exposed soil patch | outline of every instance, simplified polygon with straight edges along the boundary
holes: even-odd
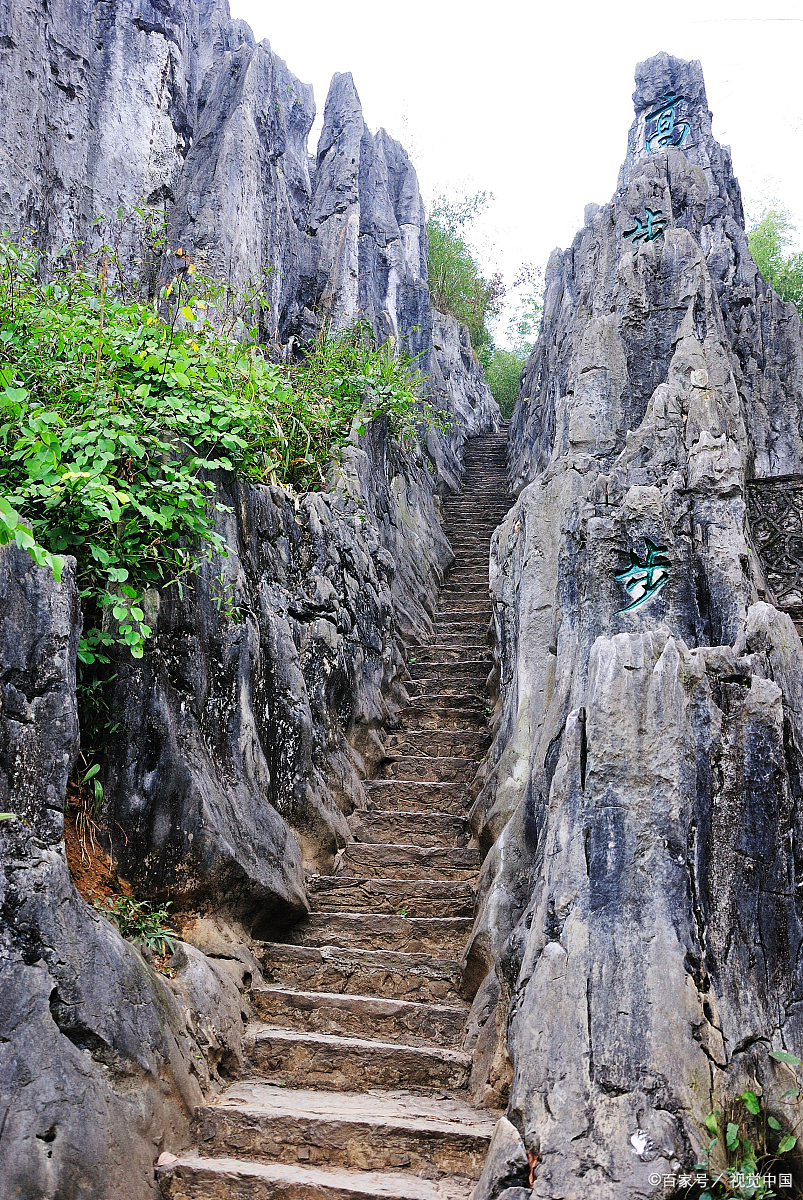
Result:
[[[81,839],[76,826],[76,813],[68,805],[64,827],[66,856],[73,881],[82,897],[90,903],[115,895],[132,895],[128,884],[118,876],[113,864],[96,839],[94,845],[89,838]]]

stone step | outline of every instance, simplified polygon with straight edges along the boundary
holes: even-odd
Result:
[[[486,634],[489,622],[485,619],[483,614],[472,613],[458,614],[452,612],[444,616],[434,618],[433,629],[436,636],[440,636],[443,632],[452,631],[469,634]]]
[[[314,912],[305,917],[283,935],[283,943],[319,947],[333,945],[355,949],[382,950],[439,956],[460,961],[473,924],[471,917],[439,918],[435,917],[417,918],[371,913],[346,913]]]
[[[473,662],[487,661],[490,665],[492,659],[491,650],[476,646],[464,647],[458,644],[454,645],[442,645],[418,648],[416,656],[414,661],[418,663],[474,661]],[[408,661],[413,662],[412,658]]]
[[[485,674],[478,679],[426,679],[420,680],[428,691],[419,690],[419,679],[410,679],[406,684],[407,694],[413,703],[425,703],[427,696],[432,695],[445,702],[465,700],[474,704],[481,704],[480,712],[485,714],[485,709],[490,707],[490,701],[485,688]]]
[[[447,528],[454,524],[488,524],[501,518],[511,509],[513,501],[503,499],[479,508],[472,506],[470,500],[459,502],[453,501],[444,505],[444,527]]]
[[[460,999],[461,972],[459,962],[430,955],[382,950],[363,950],[337,946],[312,947],[263,942],[259,947],[259,958],[267,983],[284,989],[403,999],[424,1003],[440,1003]]]
[[[475,569],[467,564],[466,569],[445,582],[439,595],[439,600],[443,600],[445,597],[464,593],[473,600],[482,598],[489,604],[489,589],[488,558],[487,553],[484,557],[484,566],[480,569]]]
[[[349,843],[339,854],[334,874],[364,878],[452,880],[471,879],[476,876],[482,861],[479,851],[473,848],[427,847],[412,845]]]
[[[405,685],[412,704],[423,712],[428,709],[450,709],[473,716],[478,714],[484,718],[488,700],[484,692],[485,676],[481,674],[478,678],[479,687],[476,691],[463,681],[463,692],[457,694],[439,690],[425,691],[419,686],[422,681],[406,681]],[[417,687],[415,693],[410,693],[411,686]],[[401,714],[404,718],[409,710],[405,709]]]
[[[468,599],[458,597],[454,599],[445,598],[441,595],[434,619],[446,618],[450,614],[458,612],[467,616],[472,615],[477,617],[486,616],[489,620],[493,611],[490,601],[487,597]]]
[[[489,580],[486,572],[461,574],[453,580],[446,582],[439,594],[439,601],[446,602],[464,596],[472,603],[483,598],[486,604],[490,603],[488,596]]]
[[[359,813],[359,825],[355,832],[355,839],[361,843],[378,844],[398,842],[402,844],[414,844],[420,847],[465,847],[471,839],[471,831],[466,817],[430,811],[423,820],[420,812],[375,809]]]
[[[417,729],[401,730],[386,734],[384,741],[386,753],[419,756],[430,756],[438,758],[473,757],[479,758],[491,743],[491,733],[487,730],[469,730],[439,729]]]
[[[213,1158],[187,1154],[171,1164],[157,1169],[157,1178],[163,1200],[469,1200],[473,1185],[472,1181],[438,1184],[413,1176],[409,1171],[389,1172],[330,1170],[304,1167],[296,1163],[257,1163],[227,1157]]]
[[[481,625],[489,623],[491,616],[491,603],[487,596],[487,587],[484,582],[483,586],[472,586],[461,590],[457,589],[442,593],[438,603],[442,605],[450,605],[465,604],[473,606],[468,618],[462,619],[473,619],[475,624]],[[435,620],[449,620],[450,613],[454,612],[454,608],[447,608],[447,610],[438,612]],[[481,596],[485,596],[484,605],[489,614],[477,606]]]
[[[438,783],[471,783],[476,775],[478,764],[476,759],[463,757],[404,756],[390,757],[383,760],[380,766],[381,778]]]
[[[484,731],[486,727],[485,713],[483,708],[452,708],[447,704],[424,704],[416,701],[402,712],[401,726],[403,731],[413,727],[422,730],[450,730],[454,732]]]
[[[441,594],[433,619],[434,622],[471,623],[489,622],[494,610],[487,595],[474,595],[464,600],[462,605],[458,604],[459,598],[445,600]]]
[[[337,1091],[376,1088],[454,1088],[466,1087],[472,1057],[463,1051],[441,1046],[413,1046],[376,1040],[279,1029],[253,1022],[248,1025],[245,1041],[245,1052],[252,1071],[272,1081],[290,1086],[313,1087]]]
[[[388,779],[367,781],[364,785],[369,802],[381,811],[395,810],[416,813],[439,813],[463,815],[467,814],[474,799],[466,783],[460,782],[430,782],[418,780]]]
[[[463,622],[467,620],[474,620],[483,623],[483,630],[488,628],[491,618],[491,611],[481,614],[480,618],[471,612],[466,612],[465,608],[456,608],[452,612],[439,613],[435,621],[454,624],[451,618],[455,617]],[[484,670],[487,677],[487,669],[484,662],[479,662],[473,667],[461,667],[462,674],[478,674]],[[414,679],[423,674],[430,674],[429,670],[425,670],[419,661],[418,672],[413,672],[414,663],[409,669]]]
[[[448,648],[458,646],[462,649],[475,649],[478,655],[483,655],[489,646],[487,625],[483,622],[478,622],[471,631],[463,629],[459,630],[450,629],[442,630],[436,627],[433,631],[432,639],[426,646],[420,648],[431,652],[441,647]]]
[[[481,674],[446,678],[438,675],[405,681],[405,687],[412,703],[424,703],[431,696],[434,702],[440,701],[446,703],[466,701],[470,705],[482,704],[483,708],[488,704],[486,681],[489,670],[487,664],[482,664],[483,669]]]
[[[346,876],[313,876],[308,881],[308,893],[313,912],[361,912],[375,914],[391,914],[416,918],[435,917],[442,918],[474,916],[475,893],[468,882],[417,880],[394,880],[370,877],[358,878]]]
[[[306,1166],[346,1168],[359,1171],[402,1168],[408,1173],[432,1168],[448,1176],[479,1177],[498,1114],[487,1110],[476,1110],[460,1099],[378,1092],[340,1093],[284,1088],[251,1080],[236,1083],[198,1112],[194,1127],[204,1156],[229,1152],[253,1161],[303,1162]]]
[[[508,502],[500,504],[480,510],[475,510],[469,504],[461,507],[453,506],[444,509],[444,516],[443,527],[446,532],[457,529],[479,529],[484,530],[498,523],[509,511],[511,506]]]
[[[319,992],[302,992],[273,987],[252,990],[252,999],[255,1010],[265,1024],[292,1030],[365,1038],[377,1038],[386,1042],[400,1042],[410,1046],[459,1045],[466,1025],[466,1008],[461,1006],[419,1003],[377,996],[339,995]]]
[[[456,644],[464,647],[472,645],[482,647],[487,643],[488,623],[481,617],[460,622],[448,621],[448,619],[436,620],[433,625],[432,639],[425,645],[430,648],[435,645],[442,644]]]

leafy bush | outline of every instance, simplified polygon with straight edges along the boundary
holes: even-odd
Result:
[[[160,907],[145,901],[138,901],[126,896],[107,897],[104,901],[95,900],[94,907],[116,926],[123,937],[138,946],[146,946],[154,953],[164,956],[169,952],[173,954],[178,933],[168,926],[170,900]]]
[[[785,253],[795,231],[788,214],[780,210],[769,210],[749,233],[748,239],[751,255],[762,276],[774,289],[782,300],[794,303],[803,316],[803,253],[789,255]]]
[[[785,1133],[780,1121],[769,1110],[774,1106],[781,1113],[783,1103],[790,1097],[797,1099],[801,1096],[801,1085],[795,1069],[801,1066],[801,1058],[784,1051],[769,1051],[771,1058],[786,1065],[794,1085],[777,1097],[761,1095],[748,1088],[733,1099],[726,1099],[721,1112],[712,1111],[705,1119],[706,1130],[712,1137],[702,1162],[696,1167],[717,1176],[701,1195],[699,1200],[755,1200],[776,1195],[769,1181],[771,1176],[777,1177],[780,1171],[791,1174],[791,1166],[787,1157],[797,1145],[797,1127]],[[713,1154],[726,1166],[724,1172],[711,1163]]]
[[[429,246],[428,257],[428,279],[433,304],[441,311],[452,315],[468,327],[472,346],[481,361],[492,350],[492,336],[488,325],[499,313],[505,292],[500,274],[494,274],[489,281],[483,276],[466,239],[465,230],[476,218],[488,202],[486,193],[482,192],[454,203],[442,197],[435,202],[426,226]]]
[[[504,418],[510,417],[518,397],[521,376],[527,359],[514,350],[494,349],[485,368],[485,377],[494,398],[497,402]]]
[[[62,554],[75,555],[86,628],[78,653],[84,666],[107,661],[111,644],[120,642],[138,657],[151,633],[142,596],[150,585],[185,584],[199,557],[226,551],[215,525],[214,470],[234,471],[249,479],[307,489],[324,484],[326,463],[346,441],[355,416],[361,423],[385,414],[399,433],[432,416],[420,398],[421,377],[410,358],[387,345],[375,347],[369,329],[360,325],[336,336],[324,331],[302,364],[290,368],[269,362],[242,319],[262,303],[255,291],[238,307],[227,290],[194,277],[194,267],[178,249],[174,278],[150,304],[113,294],[107,283],[107,254],[76,266],[73,255],[65,253],[49,283],[38,280],[39,257],[23,243],[3,238],[0,249],[0,542],[13,538],[39,562],[60,571]],[[228,329],[214,328],[208,310],[225,319],[236,313]]]
[[[508,323],[508,337],[511,345],[510,349],[494,348],[484,364],[486,379],[504,417],[509,417],[517,400],[521,377],[528,358],[534,348],[539,327],[542,308],[543,278],[542,272],[530,264],[526,264],[521,267],[513,285],[514,289],[521,288],[515,310]]]

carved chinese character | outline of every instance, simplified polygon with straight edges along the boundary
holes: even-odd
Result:
[[[645,207],[645,220],[635,217],[636,224],[634,228],[623,233],[625,239],[632,239],[634,247],[634,255],[638,252],[639,244],[655,240],[662,235],[668,222],[660,210],[653,210]]]
[[[680,97],[669,91],[660,105],[645,117],[645,145],[648,152],[652,151],[654,145],[662,149],[669,146],[681,147],[685,141],[690,130],[689,122],[676,122],[676,110]]]
[[[633,597],[633,601],[619,612],[633,611],[647,602],[661,590],[668,580],[672,562],[665,555],[666,548],[657,546],[649,539],[645,539],[647,551],[646,558],[643,562],[631,549],[629,567],[615,576],[617,581],[624,584],[626,590]]]

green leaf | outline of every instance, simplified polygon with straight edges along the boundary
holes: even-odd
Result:
[[[718,1131],[717,1118],[717,1114],[712,1111],[706,1116],[704,1124],[707,1130],[716,1137]]]
[[[15,820],[19,819],[17,814],[9,813],[0,813],[0,820]]]
[[[770,1116],[768,1118],[768,1123],[769,1127],[776,1131],[782,1129],[780,1124],[774,1117]]]
[[[778,1148],[778,1152],[783,1154],[794,1148],[797,1141],[796,1137],[790,1135],[786,1135],[779,1144]]]
[[[83,778],[83,782],[86,782],[95,776],[99,772],[100,768],[99,764],[94,764],[86,773]]]
[[[747,1090],[740,1095],[748,1111],[755,1115],[760,1114],[760,1105],[758,1097],[753,1091]]]
[[[770,1050],[769,1057],[774,1058],[775,1061],[789,1063],[789,1067],[797,1067],[801,1066],[801,1061],[796,1055],[788,1054],[786,1050]]]
[[[739,1141],[738,1134],[739,1127],[736,1123],[730,1122],[727,1124],[726,1135],[726,1144],[729,1149],[734,1150],[738,1148]]]
[[[769,1056],[777,1061],[796,1066],[801,1065],[801,1059],[784,1051],[774,1050],[769,1052]]]

